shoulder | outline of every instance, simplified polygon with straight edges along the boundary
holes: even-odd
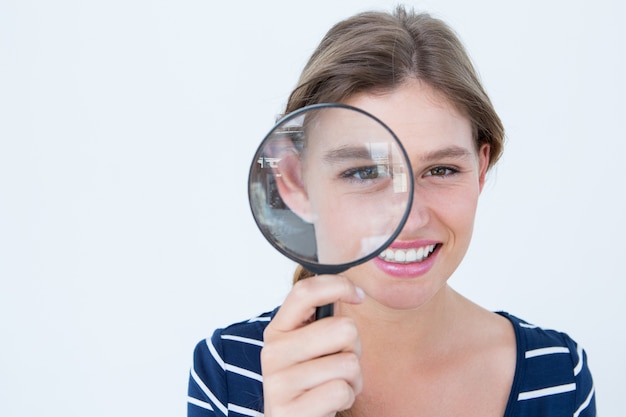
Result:
[[[189,416],[209,416],[228,415],[228,409],[247,415],[256,415],[262,411],[262,382],[260,358],[260,352],[263,345],[263,332],[275,314],[276,310],[215,330],[212,336],[201,341],[195,347],[189,383]],[[201,414],[209,410],[212,414]]]
[[[263,346],[263,333],[265,329],[274,316],[277,309],[273,311],[264,313],[250,319],[229,325],[226,327],[215,330],[211,338],[214,343],[223,345],[227,347],[234,346]]]
[[[551,329],[546,329],[530,323],[508,313],[499,312],[512,323],[515,332],[517,344],[517,365],[509,405],[525,412],[508,414],[507,416],[545,415],[556,416],[595,416],[595,392],[592,377],[587,362],[587,355],[583,348],[566,333]]]
[[[260,365],[256,359],[256,355],[250,356],[254,353],[259,353],[263,345],[263,334],[265,329],[277,310],[264,313],[251,319],[232,324],[226,327],[215,330],[211,337],[199,342],[196,347],[194,360],[204,360],[208,359],[217,361],[223,367],[231,368],[234,366],[251,370],[260,373]]]

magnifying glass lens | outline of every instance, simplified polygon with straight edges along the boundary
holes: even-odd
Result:
[[[259,147],[252,161],[249,179],[249,196],[251,208],[257,225],[270,243],[285,255],[315,273],[338,273],[375,256],[393,241],[402,228],[411,206],[413,182],[410,165],[405,151],[395,134],[383,123],[371,115],[357,108],[338,104],[323,104],[303,108],[281,119],[268,134]]]

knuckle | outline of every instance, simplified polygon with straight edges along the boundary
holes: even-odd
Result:
[[[355,322],[351,318],[347,317],[337,317],[335,326],[335,330],[340,337],[347,343],[351,345],[355,344],[359,339],[359,333]]]
[[[264,396],[269,400],[275,397],[282,390],[281,385],[281,378],[277,374],[271,373],[267,375],[263,375],[263,386]]]
[[[312,290],[312,279],[305,279],[307,280],[302,280],[295,283],[292,288],[290,292],[291,296],[298,300],[306,299],[311,294]]]
[[[282,356],[278,348],[277,349],[275,344],[266,344],[261,350],[260,356],[262,368],[264,370],[269,370],[274,368],[277,361],[279,361]]]
[[[339,282],[342,284],[344,293],[347,294],[351,294],[355,291],[354,286],[354,285],[348,278],[341,276],[339,277]]]
[[[348,352],[343,354],[340,365],[343,369],[345,380],[350,386],[355,396],[362,391],[362,378],[361,367],[360,362],[358,356],[354,353]]]
[[[273,327],[271,321],[270,324],[264,329],[263,334],[263,340],[266,344],[269,340],[270,341],[273,339],[274,333]]]
[[[298,290],[311,291],[309,290],[313,287],[317,280],[317,277],[314,277],[306,279],[297,281],[293,286],[293,289]]]
[[[338,410],[344,410],[350,408],[354,402],[355,398],[355,394],[352,388],[347,382],[338,380],[332,382],[329,392],[330,397],[329,402],[335,405]]]
[[[270,360],[273,356],[273,351],[274,349],[272,344],[266,343],[265,343],[260,352],[261,362]]]
[[[359,359],[356,354],[352,353],[345,353],[342,358],[341,363],[342,368],[346,370],[347,374],[352,377],[356,376],[360,374],[360,364]]]

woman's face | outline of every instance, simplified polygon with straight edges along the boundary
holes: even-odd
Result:
[[[417,307],[432,298],[459,265],[470,243],[479,194],[483,186],[489,158],[489,149],[486,145],[477,150],[469,120],[457,110],[439,93],[428,85],[418,81],[409,81],[390,93],[382,95],[359,94],[347,100],[345,104],[361,108],[382,120],[399,137],[409,156],[415,181],[414,198],[409,217],[399,236],[381,256],[349,270],[344,274],[365,290],[370,297],[389,307],[404,309]],[[342,263],[358,258],[356,252],[363,249],[363,242],[354,242],[370,235],[373,225],[392,216],[394,225],[406,206],[402,193],[391,193],[384,197],[377,192],[365,193],[348,192],[357,184],[363,184],[363,173],[348,178],[340,177],[339,186],[332,187],[324,175],[320,175],[319,168],[305,162],[318,151],[312,141],[303,160],[302,176],[316,231],[318,249],[321,263]],[[318,147],[322,149],[326,146],[320,140]],[[396,210],[395,214],[385,215]]]

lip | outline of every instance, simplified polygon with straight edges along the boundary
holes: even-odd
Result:
[[[395,241],[390,244],[387,248],[394,249],[405,249],[418,248],[427,246],[432,245],[436,245],[440,243],[439,241],[431,240],[420,240],[418,241]]]
[[[437,245],[433,253],[425,260],[421,262],[415,262],[403,264],[388,262],[378,257],[373,258],[373,263],[383,272],[391,276],[399,278],[414,278],[426,274],[433,266],[439,253],[440,245],[438,245],[440,242],[427,240],[422,240],[418,241],[402,242],[403,241],[394,242],[388,247],[391,249],[405,249],[418,248],[431,245]]]

